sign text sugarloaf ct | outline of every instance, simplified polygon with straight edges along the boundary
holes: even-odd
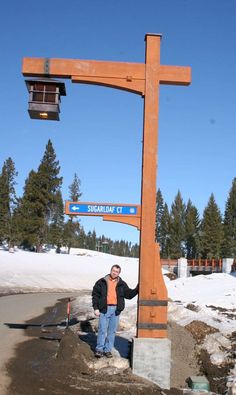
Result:
[[[67,208],[66,212],[64,213],[71,215],[75,214],[76,215],[83,215],[81,214],[90,215],[98,215],[103,216],[104,214],[117,215],[129,215],[133,216],[138,214],[138,206],[131,205],[131,206],[127,205],[123,205],[98,203],[82,203],[66,202]]]

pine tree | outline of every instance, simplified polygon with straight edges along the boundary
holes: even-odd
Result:
[[[76,219],[75,221],[73,215],[70,215],[68,221],[65,225],[64,232],[64,240],[68,249],[68,255],[70,252],[70,250],[72,246],[76,243],[76,241],[80,227],[79,221]],[[75,172],[72,184],[69,187],[69,197],[70,201],[78,201],[82,195],[82,191],[81,193],[80,188],[81,183],[79,178],[77,174]]]
[[[93,248],[91,249],[96,250],[96,242],[97,238],[96,237],[96,233],[95,228],[92,233],[92,246]]]
[[[176,196],[174,202],[171,207],[170,218],[170,255],[172,259],[179,258],[185,255],[184,247],[185,225],[185,212],[186,208],[179,190]]]
[[[119,240],[115,241],[114,246],[114,254],[118,256],[123,256],[124,254],[124,242],[123,240],[117,241]]]
[[[77,174],[75,172],[72,184],[69,187],[69,196],[70,200],[75,202],[79,200],[82,195],[82,193],[80,189],[81,185],[81,182]]]
[[[132,257],[139,258],[139,246],[136,242],[133,246],[132,244],[130,255]]]
[[[93,233],[90,231],[89,231],[86,238],[86,248],[90,250],[96,250],[96,234],[94,230]]]
[[[83,229],[80,230],[80,225],[78,221],[74,222],[70,219],[64,224],[63,233],[63,242],[64,244],[67,248],[67,253],[70,254],[70,251],[71,247],[77,247],[84,248],[84,240],[81,241],[82,237],[83,237],[84,233]],[[80,235],[80,231],[81,233],[81,238]]]
[[[77,242],[78,243],[77,246],[79,248],[87,248],[86,241],[86,234],[83,227],[81,227],[78,235]]]
[[[17,201],[15,189],[15,178],[18,174],[15,169],[15,165],[12,159],[10,157],[4,162],[0,176],[0,243],[4,240],[7,241],[9,249],[14,243],[15,239],[15,234],[13,220],[15,210],[17,206]]]
[[[159,188],[156,194],[156,221],[155,236],[156,242],[160,243],[161,239],[161,222],[163,214],[164,208],[164,201],[160,190]]]
[[[48,226],[47,222],[45,218],[45,208],[47,205],[47,199],[44,192],[41,188],[41,182],[38,173],[32,170],[29,175],[25,183],[24,192],[23,196],[20,201],[19,207],[17,211],[18,222],[20,225],[21,241],[23,246],[27,248],[34,248],[34,246],[39,253],[42,245],[46,240],[47,230]]]
[[[56,156],[51,140],[49,140],[46,146],[44,154],[40,164],[38,168],[38,175],[42,192],[45,196],[46,201],[45,210],[45,214],[47,222],[49,222],[54,214],[54,210],[56,209],[56,205],[57,193],[60,189],[62,184],[62,177],[59,177],[60,168],[58,159],[56,161]]]
[[[86,248],[90,250],[96,250],[96,246],[97,242],[96,233],[94,229],[93,232],[89,231],[86,237]]]
[[[199,256],[200,252],[199,230],[200,223],[199,214],[197,209],[192,203],[190,199],[187,204],[186,210],[185,221],[185,243],[186,255],[187,259],[195,259]]]
[[[223,227],[224,233],[224,239],[222,249],[222,253],[224,257],[230,257],[235,258],[236,256],[236,177],[232,182],[232,186],[227,199],[226,204],[224,218],[224,223]]]
[[[25,185],[24,193],[20,204],[18,216],[22,219],[21,221],[22,241],[23,245],[30,247],[35,246],[38,253],[42,250],[42,245],[48,241],[48,232],[50,224],[58,211],[57,205],[58,203],[58,198],[63,178],[58,176],[60,171],[59,163],[56,159],[56,155],[54,149],[50,140],[49,139],[45,151],[37,172],[31,171]]]
[[[161,258],[169,258],[170,256],[170,216],[168,207],[166,203],[164,205],[160,226],[160,241],[159,239],[160,247],[160,252]]]
[[[63,242],[64,219],[64,207],[63,202],[62,195],[60,190],[58,190],[55,195],[55,204],[52,216],[50,225],[49,226],[49,232],[47,241],[51,244],[53,244],[57,246],[56,252],[59,253]]]
[[[8,178],[6,172],[6,167],[3,165],[2,171],[0,175],[0,240],[1,244],[2,242],[7,240],[8,232],[9,234],[8,223],[10,206],[9,197],[9,193]]]
[[[21,198],[17,198],[17,203],[13,213],[12,220],[12,230],[13,228],[12,235],[12,243],[14,243],[14,245],[20,245],[22,241],[21,226],[21,219],[19,211],[20,206]]]
[[[221,214],[219,209],[215,201],[214,195],[211,193],[207,206],[204,211],[203,216],[201,227],[201,253],[203,258],[211,259],[214,258],[219,258],[222,245],[223,237],[223,230]]]

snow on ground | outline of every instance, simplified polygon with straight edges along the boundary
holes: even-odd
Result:
[[[18,250],[12,253],[0,248],[0,290],[17,289],[22,291],[63,290],[91,290],[95,282],[110,271],[111,265],[116,264],[122,267],[121,276],[131,288],[135,287],[138,281],[138,259],[133,258],[119,257],[99,252],[82,249],[71,249],[70,256],[64,251],[60,254],[56,254],[54,249],[40,254]],[[195,320],[201,321],[218,329],[221,332],[206,336],[204,347],[209,351],[213,363],[221,363],[226,358],[228,346],[226,337],[236,329],[235,321],[236,301],[236,276],[220,273],[208,275],[202,275],[170,281],[168,277],[164,276],[165,281],[168,291],[168,296],[173,301],[169,303],[168,312],[169,319],[174,321],[184,326]],[[122,324],[126,329],[126,336],[134,336],[135,332],[137,297],[130,301],[126,301],[127,308],[122,314]],[[92,312],[90,295],[84,295],[83,304]],[[195,309],[189,309],[188,305],[192,305]],[[224,353],[221,348],[226,348]]]
[[[135,287],[138,280],[138,259],[119,257],[99,252],[81,249],[71,249],[70,255],[64,253],[60,254],[56,254],[54,249],[41,254],[19,250],[14,253],[10,253],[5,250],[0,250],[0,287],[20,288],[55,289],[74,289],[91,289],[97,279],[110,272],[110,267],[114,264],[119,264],[122,268],[122,278],[129,280],[130,287]]]
[[[192,303],[196,303],[199,305],[211,305],[218,306],[223,308],[232,309],[236,309],[236,278],[231,275],[223,273],[216,273],[209,275],[200,275],[193,277],[184,278],[180,278],[174,281],[170,282],[168,288],[170,296],[172,300],[180,300],[183,302]]]
[[[13,254],[0,248],[0,288],[19,288],[52,289],[78,290],[90,289],[94,286],[95,281],[109,272],[112,265],[117,264],[122,267],[121,276],[127,282],[131,288],[136,286],[138,279],[138,259],[134,258],[119,257],[99,252],[82,249],[72,249],[69,255],[64,252],[60,254],[56,254],[54,248],[42,254],[17,250]],[[174,301],[181,302],[184,304],[191,303],[202,307],[211,305],[231,310],[236,309],[236,277],[228,274],[219,273],[208,275],[201,275],[193,277],[181,278],[171,281],[165,276],[164,277],[168,290],[169,297]],[[163,269],[163,273],[168,272]]]
[[[69,255],[64,251],[60,254],[56,254],[54,248],[41,254],[19,250],[12,253],[0,248],[0,285],[2,289],[6,288],[37,291],[42,290],[91,290],[95,282],[110,271],[110,267],[115,263],[122,267],[121,276],[131,288],[136,286],[138,279],[138,259],[133,258],[119,257],[99,252],[82,249],[72,249]],[[206,306],[213,306],[236,312],[236,277],[221,272],[209,275],[201,275],[193,277],[180,278],[170,282],[169,277],[164,276],[170,299],[177,303],[169,303],[169,317],[182,325],[186,325],[192,321],[197,319],[215,327],[224,333],[231,333],[235,328],[235,321],[223,316],[220,311]],[[194,311],[185,308],[187,304],[192,304],[197,307]],[[127,302],[127,306],[136,304],[137,298]],[[163,268],[163,273],[167,272]]]
[[[170,303],[168,311],[169,317],[178,323],[184,326],[194,320],[198,320],[216,328],[226,335],[232,333],[236,328],[235,320],[236,318],[236,278],[234,275],[222,273],[216,273],[209,275],[201,275],[193,277],[181,278],[171,281],[167,284],[169,297],[176,303]],[[193,310],[185,309],[189,304],[193,306]]]

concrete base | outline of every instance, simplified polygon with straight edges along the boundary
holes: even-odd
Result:
[[[134,338],[132,348],[132,369],[133,373],[144,378],[149,380],[156,384],[160,387],[164,389],[170,389],[170,380],[171,358],[171,343],[169,339]]]

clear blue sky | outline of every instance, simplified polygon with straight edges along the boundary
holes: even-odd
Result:
[[[11,155],[19,172],[17,190],[18,195],[22,194],[25,179],[31,169],[37,169],[48,139],[52,140],[61,168],[61,174],[64,178],[63,198],[68,199],[68,187],[71,183],[75,172],[80,176],[83,201],[123,203],[140,203],[143,99],[137,95],[102,87],[76,84],[66,81],[67,96],[62,98],[60,122],[31,121],[27,112],[27,92],[21,70],[22,57],[52,57],[139,62],[145,62],[145,33],[162,33],[161,54],[161,64],[192,66],[192,83],[189,87],[161,86],[160,95],[159,124],[158,173],[157,185],[169,207],[173,201],[179,188],[185,202],[190,198],[201,214],[207,203],[211,192],[215,194],[216,201],[223,213],[232,180],[235,176],[236,110],[236,0],[85,0],[57,0],[25,1],[9,0],[1,5],[0,25],[1,43],[1,103],[0,107],[1,121],[0,165]],[[104,234],[115,239],[125,239],[135,242],[139,240],[139,232],[134,228],[124,225],[106,222],[95,218],[82,218],[81,222],[87,231],[94,228],[98,234]]]

